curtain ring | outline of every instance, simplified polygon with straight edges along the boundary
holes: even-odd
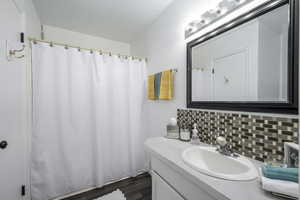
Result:
[[[102,55],[103,54],[101,49],[100,51],[99,49],[99,54]]]
[[[34,38],[33,43],[33,44],[37,44],[37,42]]]
[[[50,47],[53,47],[53,42],[51,41],[50,43]]]
[[[93,54],[93,50],[91,48],[90,53]]]
[[[79,46],[78,49],[79,53],[81,50],[81,48]]]
[[[109,52],[109,56],[112,56],[112,54],[113,53]]]
[[[65,45],[65,49],[68,50],[69,46],[68,48],[68,45]]]

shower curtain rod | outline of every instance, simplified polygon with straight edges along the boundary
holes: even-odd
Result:
[[[130,58],[135,59],[148,61],[147,58],[137,57],[138,56],[133,56],[118,54],[113,53],[108,51],[104,51],[100,49],[88,48],[83,48],[79,46],[70,45],[68,44],[55,42],[51,41],[41,40],[30,37],[28,37],[28,40],[33,42],[34,43],[40,42],[50,44],[50,46],[56,45],[60,46],[64,46],[66,48],[77,48],[79,50],[86,50],[92,52],[99,52],[101,54],[107,54],[111,56],[114,55],[121,57]]]

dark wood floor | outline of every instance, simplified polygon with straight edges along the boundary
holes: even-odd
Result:
[[[151,177],[147,172],[136,177],[132,178],[125,179],[118,182],[107,185],[100,188],[94,189],[90,191],[75,195],[71,197],[66,198],[63,200],[93,200],[104,195],[112,192],[116,190],[116,189],[120,189],[124,194],[127,200],[151,200],[152,189],[151,188]]]

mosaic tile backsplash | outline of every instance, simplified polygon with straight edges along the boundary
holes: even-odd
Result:
[[[271,160],[282,161],[284,154],[284,142],[293,142],[298,143],[298,130],[299,124],[297,119],[263,116],[252,114],[251,115],[245,114],[228,113],[214,112],[198,110],[178,109],[177,112],[177,118],[180,128],[190,129],[194,123],[198,123],[198,129],[201,142],[212,144],[216,144],[216,138],[219,136],[224,136],[235,152],[248,157],[261,161]]]

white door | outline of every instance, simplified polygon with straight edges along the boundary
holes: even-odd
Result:
[[[25,184],[25,171],[26,139],[25,135],[26,125],[25,121],[26,99],[26,71],[24,59],[18,59],[8,62],[6,58],[6,40],[10,41],[10,44],[18,48],[20,47],[19,37],[23,24],[23,17],[20,10],[17,8],[16,3],[22,0],[1,0],[0,3],[0,142],[4,140],[8,142],[8,146],[4,149],[0,149],[0,200],[18,200],[22,199],[21,192],[21,186]]]
[[[214,73],[214,96],[216,101],[240,101],[247,100],[249,89],[247,86],[248,79],[247,72],[247,67],[246,52],[241,52],[236,53],[228,55],[221,58],[215,59],[213,63]]]

